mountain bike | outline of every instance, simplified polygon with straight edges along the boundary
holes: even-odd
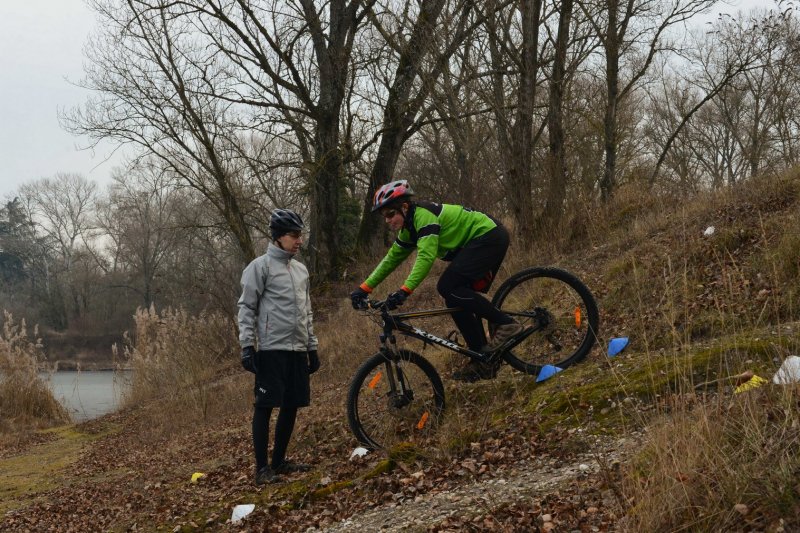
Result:
[[[553,365],[563,369],[584,359],[596,341],[599,322],[599,313],[593,295],[582,281],[567,271],[552,267],[533,267],[517,272],[502,284],[492,298],[492,303],[524,326],[523,330],[492,351],[487,353],[474,351],[448,339],[440,337],[410,324],[409,320],[451,314],[459,308],[448,308],[392,313],[382,301],[371,300],[364,313],[383,328],[380,338],[381,348],[358,368],[350,383],[347,400],[347,415],[350,428],[360,443],[370,449],[388,448],[399,442],[416,442],[428,439],[440,422],[445,406],[445,392],[441,378],[433,365],[420,354],[397,346],[396,333],[422,341],[426,345],[437,345],[480,362],[504,361],[518,371],[537,376],[544,365]],[[489,333],[493,334],[496,326],[489,323]]]

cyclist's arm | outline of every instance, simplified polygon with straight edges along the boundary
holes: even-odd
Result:
[[[361,286],[365,291],[369,292],[376,287],[407,258],[415,247],[410,241],[409,232],[404,229],[399,232],[398,236],[386,255]]]
[[[260,297],[263,293],[264,289],[264,281],[266,277],[262,271],[261,262],[257,259],[249,264],[242,273],[241,280],[242,292],[237,304],[239,309],[238,313],[239,339],[241,347],[255,346],[256,332],[256,323]]]
[[[314,332],[313,323],[313,316],[310,293],[310,284],[307,280],[306,293],[306,299],[308,306],[307,316],[308,346],[308,350],[317,350],[318,346],[318,340]]]
[[[410,294],[418,287],[428,274],[437,256],[440,226],[435,216],[431,214],[434,219],[434,221],[421,227],[418,233],[417,250],[417,256],[413,267],[402,288]]]

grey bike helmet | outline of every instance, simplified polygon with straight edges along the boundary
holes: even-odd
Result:
[[[303,222],[300,216],[292,210],[284,209],[275,209],[271,216],[269,226],[271,233],[272,239],[275,240],[288,233],[294,231],[302,231],[305,227]]]

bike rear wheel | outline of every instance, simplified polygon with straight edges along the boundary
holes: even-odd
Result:
[[[494,295],[491,303],[532,331],[524,340],[503,353],[503,358],[515,369],[537,376],[544,365],[552,365],[563,369],[584,359],[596,341],[599,324],[599,313],[594,297],[584,283],[571,273],[557,268],[547,267],[534,267],[520,271],[505,281]]]
[[[429,438],[439,421],[445,405],[443,384],[434,366],[419,354],[406,350],[399,350],[396,356],[381,351],[368,359],[359,368],[351,381],[347,401],[348,422],[351,430],[361,444],[371,449],[383,448],[387,449],[400,442],[422,443]]]

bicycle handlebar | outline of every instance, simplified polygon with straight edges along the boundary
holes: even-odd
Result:
[[[382,300],[368,299],[367,302],[368,308],[380,310],[383,310],[386,306],[386,301]]]

